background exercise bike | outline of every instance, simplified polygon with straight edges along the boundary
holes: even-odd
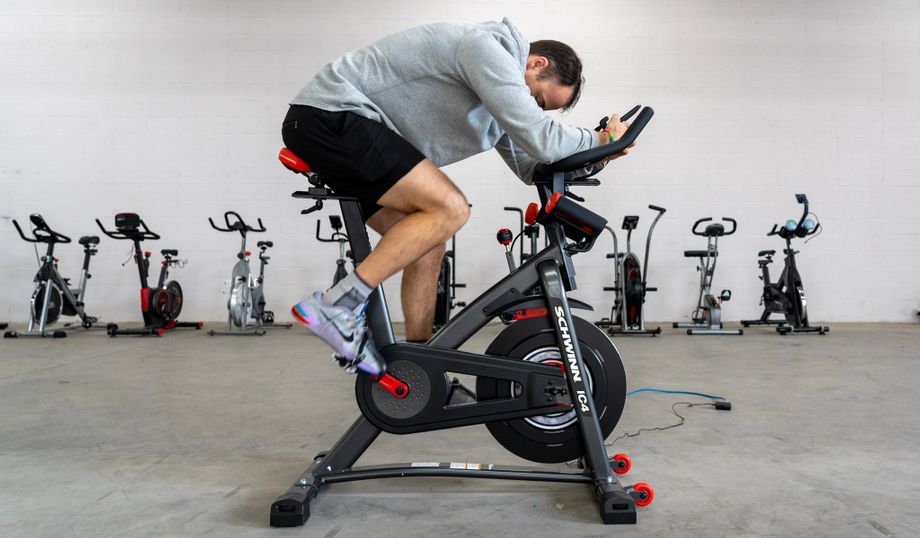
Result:
[[[59,338],[66,337],[66,330],[76,329],[78,325],[67,324],[62,327],[48,331],[46,327],[56,322],[61,314],[68,316],[79,316],[82,328],[89,329],[99,320],[85,313],[84,303],[87,281],[91,278],[89,267],[91,257],[97,253],[96,247],[99,242],[99,236],[83,236],[77,242],[84,247],[84,258],[78,288],[70,288],[70,280],[61,276],[58,270],[58,261],[54,254],[55,245],[70,243],[71,238],[51,229],[40,214],[33,214],[29,217],[33,227],[31,233],[33,237],[27,237],[16,220],[12,221],[21,238],[30,243],[45,243],[47,247],[45,255],[40,258],[39,268],[34,278],[35,287],[30,304],[30,314],[27,330],[23,332],[9,331],[4,334],[4,338],[27,337],[50,337]]]
[[[223,331],[210,330],[207,335],[251,335],[260,336],[265,334],[265,327],[271,326],[285,328],[290,328],[292,323],[274,324],[274,313],[265,309],[266,301],[264,295],[264,269],[270,259],[265,252],[274,246],[273,241],[258,241],[257,246],[260,250],[258,257],[260,261],[259,273],[257,277],[252,274],[250,267],[250,251],[246,250],[247,233],[252,232],[260,233],[267,231],[259,217],[257,220],[259,228],[255,228],[245,223],[236,211],[227,211],[224,215],[225,228],[219,228],[209,216],[208,220],[211,227],[220,232],[239,232],[241,236],[240,250],[236,255],[238,260],[232,270],[229,283],[227,307],[228,311],[227,330]],[[250,320],[255,320],[255,324],[250,326]]]
[[[673,328],[686,328],[689,335],[706,334],[742,335],[744,330],[723,328],[721,317],[721,303],[731,300],[731,290],[722,290],[718,298],[710,292],[718,257],[718,241],[720,237],[731,235],[737,230],[737,223],[735,219],[722,216],[722,222],[731,224],[731,229],[727,232],[723,223],[709,223],[703,231],[697,230],[701,224],[712,221],[712,217],[699,219],[691,228],[691,234],[707,238],[707,250],[692,250],[684,251],[684,256],[688,258],[698,258],[698,264],[697,270],[700,274],[700,292],[697,304],[690,316],[691,322],[673,323]]]
[[[791,240],[796,237],[801,238],[815,235],[822,228],[815,215],[815,221],[809,218],[809,203],[805,194],[795,194],[796,201],[803,206],[803,213],[797,221],[792,219],[788,220],[784,226],[774,225],[768,236],[778,235],[786,241],[784,268],[777,282],[771,282],[768,267],[773,261],[776,250],[766,250],[758,252],[758,266],[761,270],[760,278],[763,282],[763,292],[760,303],[765,307],[760,319],[755,320],[742,320],[742,326],[770,324],[777,325],[776,330],[779,334],[798,333],[815,333],[823,335],[831,329],[826,326],[811,326],[808,319],[807,306],[803,283],[795,261],[796,252],[791,245]],[[772,313],[782,314],[784,319],[769,319]]]
[[[542,201],[538,221],[551,239],[548,246],[472,301],[424,345],[395,342],[382,287],[372,293],[365,313],[374,341],[389,364],[387,373],[377,378],[357,373],[355,393],[361,415],[329,451],[319,453],[294,485],[271,505],[270,520],[272,526],[301,526],[310,516],[310,506],[322,488],[331,483],[386,477],[425,476],[464,477],[580,483],[590,485],[604,523],[636,523],[636,507],[651,503],[654,491],[644,482],[623,488],[614,474],[629,471],[629,460],[624,454],[609,458],[603,440],[615,427],[626,401],[626,380],[622,362],[612,341],[591,323],[571,315],[566,292],[576,288],[572,255],[590,250],[607,221],[577,203],[568,194],[571,187],[600,185],[589,175],[577,177],[575,171],[587,169],[630,146],[654,113],[645,107],[620,140],[576,154],[554,164],[538,166],[533,182]],[[578,459],[579,468],[558,471],[474,463],[454,464],[439,462],[351,467],[381,433],[408,434],[484,423],[497,442],[520,457],[536,462],[555,463]],[[290,170],[307,175],[313,187],[293,195],[318,201],[339,200],[355,260],[360,263],[369,253],[370,245],[357,200],[333,194],[303,160],[284,147],[278,157]],[[491,320],[513,307],[545,306],[548,315],[519,321],[505,327],[482,355],[456,350]],[[476,377],[476,402],[449,406],[450,382],[448,372]],[[527,293],[539,288],[538,296]]]
[[[152,335],[161,336],[168,330],[175,328],[202,328],[203,322],[177,322],[183,303],[182,289],[177,281],[167,281],[169,267],[185,263],[173,258],[179,254],[176,249],[166,249],[160,250],[165,259],[161,262],[161,270],[156,288],[149,288],[148,279],[151,252],[141,250],[140,243],[145,240],[157,240],[161,237],[150,230],[141,218],[136,213],[120,213],[115,215],[115,223],[116,231],[107,230],[99,219],[95,219],[97,224],[104,233],[111,238],[119,240],[129,240],[133,242],[133,257],[138,269],[141,287],[140,303],[144,324],[144,328],[126,329],[119,329],[118,325],[113,323],[107,325],[107,333],[113,337],[119,335]]]
[[[661,333],[661,328],[647,329],[645,325],[645,315],[644,306],[646,293],[657,291],[656,287],[647,286],[648,261],[651,239],[655,226],[667,209],[654,205],[647,206],[657,212],[647,234],[644,262],[640,264],[638,255],[631,250],[631,235],[638,225],[639,217],[634,215],[625,216],[621,228],[627,231],[626,252],[619,252],[616,233],[610,226],[604,227],[613,237],[614,252],[606,254],[608,259],[614,259],[615,267],[615,283],[613,287],[603,287],[604,291],[614,291],[616,295],[610,318],[604,318],[594,323],[600,327],[607,328],[609,334],[629,334],[654,336]]]

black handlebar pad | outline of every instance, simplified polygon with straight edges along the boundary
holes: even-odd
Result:
[[[666,209],[662,207],[650,204],[648,207],[651,209],[660,213],[665,213]]]
[[[572,172],[590,166],[619,153],[628,148],[635,140],[655,113],[651,107],[643,107],[635,120],[619,140],[576,153],[550,164],[541,164],[536,167],[536,173],[549,174],[560,172]]]

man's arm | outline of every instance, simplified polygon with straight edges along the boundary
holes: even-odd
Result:
[[[474,91],[500,126],[526,154],[540,162],[553,162],[571,154],[599,145],[599,140],[593,131],[565,125],[548,117],[537,104],[524,81],[524,74],[517,60],[492,37],[482,32],[471,32],[461,42],[457,52],[457,66],[465,84]]]
[[[496,150],[501,156],[510,169],[526,184],[532,185],[534,171],[539,162],[528,155],[519,147],[516,146],[507,133],[499,139],[495,147]],[[601,163],[591,168],[586,168],[575,172],[575,176],[585,176],[598,171],[604,167],[605,163]]]

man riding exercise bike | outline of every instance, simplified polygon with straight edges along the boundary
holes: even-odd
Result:
[[[369,340],[363,314],[370,293],[386,279],[403,269],[402,302],[406,320],[406,339],[414,343],[430,339],[437,279],[446,241],[466,223],[470,210],[465,196],[439,168],[494,147],[519,178],[531,184],[536,167],[619,139],[629,126],[613,114],[602,131],[566,126],[545,115],[545,110],[570,109],[578,100],[583,82],[581,61],[569,46],[555,41],[528,42],[508,19],[482,24],[439,23],[408,29],[348,54],[325,66],[294,99],[281,129],[285,145],[323,177],[336,194],[358,198],[365,223],[383,237],[358,268],[329,290],[315,292],[292,308],[293,315],[336,350],[348,368],[379,376],[387,370],[383,359]],[[626,148],[606,160],[627,154]]]

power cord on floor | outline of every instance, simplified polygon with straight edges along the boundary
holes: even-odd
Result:
[[[689,408],[699,406],[711,406],[717,410],[723,410],[727,411],[731,410],[731,403],[725,398],[721,396],[689,391],[646,388],[642,388],[628,392],[627,397],[642,392],[654,392],[668,394],[677,394],[690,395],[708,398],[717,401],[704,403],[678,402],[671,405],[671,412],[678,417],[679,422],[665,426],[659,427],[641,428],[635,432],[627,432],[617,437],[605,445],[610,448],[613,444],[622,439],[636,437],[643,432],[652,431],[662,431],[678,427],[684,424],[686,420],[684,416],[677,412],[676,408],[681,405]]]

